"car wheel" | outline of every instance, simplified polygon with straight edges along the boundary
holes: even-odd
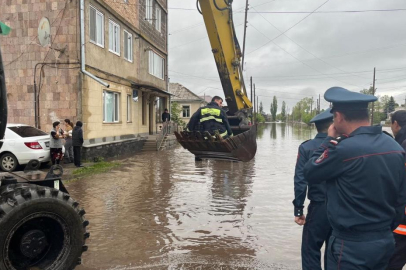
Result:
[[[6,171],[13,171],[17,168],[18,164],[18,160],[17,159],[14,155],[10,153],[5,153],[7,154],[3,154],[0,159],[0,166],[1,170]]]

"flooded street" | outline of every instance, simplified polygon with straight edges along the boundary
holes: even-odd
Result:
[[[298,147],[302,141],[312,138],[316,132],[303,127],[294,127],[283,124],[268,124],[258,129],[258,149],[255,159],[248,163],[207,160],[195,163],[193,155],[180,147],[160,152],[145,152],[126,160],[123,167],[104,174],[70,183],[68,188],[72,196],[77,199],[86,210],[91,236],[88,242],[89,250],[83,257],[83,265],[77,268],[81,270],[100,269],[300,269],[301,228],[294,223],[293,210],[293,175]]]

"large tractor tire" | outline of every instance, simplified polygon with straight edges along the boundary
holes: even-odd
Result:
[[[85,211],[67,194],[56,189],[29,184],[11,184],[0,188],[0,270],[25,270],[30,269],[53,270],[71,270],[81,263],[81,254],[88,249],[85,242],[89,235],[85,230],[89,222],[84,219]]]

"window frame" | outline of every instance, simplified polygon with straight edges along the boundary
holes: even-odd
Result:
[[[127,95],[127,123],[131,123],[132,121],[132,97],[131,95]]]
[[[132,63],[133,61],[133,38],[132,34],[124,29],[123,36],[123,47],[124,53],[123,51],[124,56],[124,60],[125,58],[127,61]],[[130,48],[130,52],[127,54],[129,55],[131,59],[130,59],[126,57],[126,54],[125,47],[127,43],[127,48]],[[127,40],[125,40],[125,34],[127,34]],[[130,42],[130,47],[128,44],[129,40]]]
[[[121,96],[119,92],[110,91],[106,90],[103,90],[103,123],[119,123],[120,121],[120,96]],[[105,95],[106,93],[113,94],[113,121],[106,121],[107,117],[107,113],[105,99]]]
[[[182,118],[190,118],[191,116],[191,105],[189,104],[182,104]],[[188,113],[189,115],[188,116],[184,116],[184,107],[188,107],[189,108]]]
[[[153,14],[154,0],[145,0],[146,6],[145,10],[146,8],[145,20],[146,20],[151,24],[153,24]]]
[[[120,56],[121,46],[120,48],[121,44],[120,45],[121,32],[120,25],[113,20],[111,19],[109,19],[109,52],[110,52],[119,56]],[[117,28],[118,29],[117,33],[115,32],[112,34],[118,34],[118,36],[114,38],[118,38],[115,41],[118,43],[116,44],[115,44],[118,50],[119,51],[115,51],[110,47],[110,43],[111,33],[110,24],[112,24],[112,28],[113,30]],[[113,45],[114,47],[114,39],[113,41]]]
[[[104,48],[105,44],[105,43],[104,34],[105,36],[104,29],[104,14],[92,5],[89,5],[89,36],[90,42],[100,47]],[[92,40],[91,33],[90,35],[91,29],[91,22],[90,15],[91,9],[95,10],[95,31],[96,35],[95,39],[97,40]],[[98,29],[97,26],[97,15],[101,15],[102,20],[101,25],[101,39],[102,43],[98,43],[97,38]]]
[[[156,51],[150,50],[148,56],[149,60],[148,58],[149,68],[148,66],[149,74],[151,75],[162,80],[164,80],[165,76],[165,58],[155,52]],[[155,56],[159,57],[162,61],[162,77],[159,76],[159,74],[155,74]],[[150,56],[152,55],[153,57]],[[151,60],[152,57],[152,62]]]
[[[155,12],[155,29],[159,32],[161,33],[162,29],[162,10],[159,5],[156,5]]]

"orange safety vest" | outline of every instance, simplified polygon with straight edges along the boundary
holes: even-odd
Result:
[[[400,225],[394,230],[394,234],[395,233],[403,235],[406,235],[406,225]]]

